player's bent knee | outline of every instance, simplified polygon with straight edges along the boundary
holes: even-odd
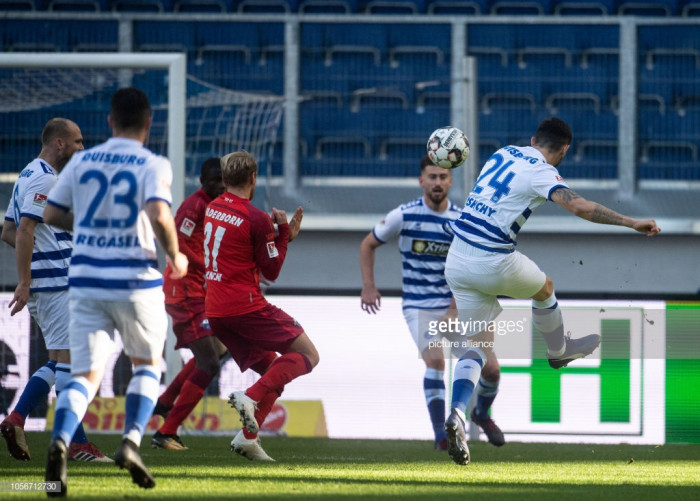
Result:
[[[495,364],[493,358],[489,357],[487,363],[483,366],[482,370],[481,375],[484,379],[490,382],[498,382],[500,378],[500,366],[496,361]]]
[[[543,301],[549,298],[554,292],[554,286],[553,282],[549,276],[547,275],[545,283],[540,290],[536,294],[532,296],[532,299],[539,301]]]
[[[215,358],[213,359],[207,359],[202,361],[195,359],[195,367],[200,370],[212,376],[216,376],[218,374],[220,367],[219,358]]]

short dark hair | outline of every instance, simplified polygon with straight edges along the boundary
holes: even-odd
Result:
[[[252,174],[257,172],[258,167],[254,157],[249,153],[243,150],[228,154],[221,158],[222,177],[225,185],[231,187],[244,186]]]
[[[149,101],[145,93],[139,89],[132,87],[119,89],[115,92],[112,98],[110,111],[113,127],[122,130],[141,130],[146,128],[151,113],[151,109]]]
[[[421,173],[424,171],[427,166],[435,166],[435,165],[430,159],[428,155],[424,155],[421,160],[420,167]]]
[[[41,140],[42,146],[45,146],[53,140],[57,138],[63,138],[68,134],[71,122],[70,120],[61,117],[57,117],[49,120],[44,127],[42,131]]]
[[[201,166],[200,173],[200,177],[203,183],[213,178],[221,178],[221,159],[218,157],[211,157],[204,161]]]
[[[544,148],[550,151],[559,151],[563,146],[571,144],[572,138],[572,133],[567,123],[562,120],[555,117],[551,117],[542,121],[538,127],[534,137],[534,145]]]

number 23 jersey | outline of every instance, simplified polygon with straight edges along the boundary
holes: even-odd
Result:
[[[568,186],[555,167],[546,163],[543,155],[533,147],[506,146],[495,152],[486,162],[463,208],[460,216],[452,225],[456,236],[475,247],[491,252],[510,253],[514,251],[517,235],[534,210],[551,198],[551,193],[558,188],[567,188]]]
[[[70,296],[112,300],[129,300],[162,285],[162,276],[158,269],[155,235],[144,209],[149,201],[162,201],[171,204],[172,168],[168,160],[151,152],[138,141],[126,138],[112,138],[99,146],[75,154],[66,166],[48,197],[48,203],[64,210],[72,210],[74,214],[73,239],[74,248],[69,273]]]

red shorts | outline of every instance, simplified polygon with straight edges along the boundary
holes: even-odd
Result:
[[[175,349],[185,348],[191,343],[196,340],[213,335],[211,328],[205,314],[205,301],[203,297],[195,297],[176,303],[166,303],[166,312],[171,316],[173,324],[173,331],[177,339],[177,343]]]
[[[250,313],[231,317],[211,317],[209,321],[214,335],[225,345],[242,372],[261,362],[270,360],[270,353],[275,352],[285,354],[296,338],[304,332],[303,328],[290,316],[278,307],[268,303],[264,308]]]

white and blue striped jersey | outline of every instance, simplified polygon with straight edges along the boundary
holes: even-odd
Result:
[[[495,152],[486,162],[463,208],[460,216],[452,225],[455,236],[475,247],[488,251],[502,253],[510,253],[514,251],[517,235],[522,227],[534,210],[551,198],[551,193],[557,188],[568,186],[555,167],[547,163],[542,154],[533,147],[506,146]]]
[[[460,214],[459,207],[449,201],[446,211],[436,212],[427,207],[422,196],[393,210],[378,224],[373,229],[373,235],[380,242],[385,243],[389,240],[398,237],[398,245],[402,260],[403,292],[403,309],[440,309],[449,307],[452,295],[444,277],[445,260],[453,237],[443,229],[443,223],[455,220]]]
[[[162,286],[162,276],[158,269],[155,235],[144,209],[147,202],[159,200],[171,204],[172,168],[167,158],[156,155],[135,140],[126,138],[111,138],[106,142],[88,150],[76,153],[66,166],[48,198],[48,203],[64,210],[72,210],[74,214],[73,239],[74,248],[69,273],[70,297],[121,301],[136,299],[141,291],[146,292]]]
[[[44,224],[37,224],[34,233],[34,245],[31,263],[31,274],[30,293],[68,290],[68,272],[72,249],[72,237],[70,233],[59,228]],[[21,217],[28,217],[43,223],[43,214],[48,194],[57,180],[57,171],[44,160],[37,158],[28,164],[21,172],[15,183],[5,218],[19,227]]]

